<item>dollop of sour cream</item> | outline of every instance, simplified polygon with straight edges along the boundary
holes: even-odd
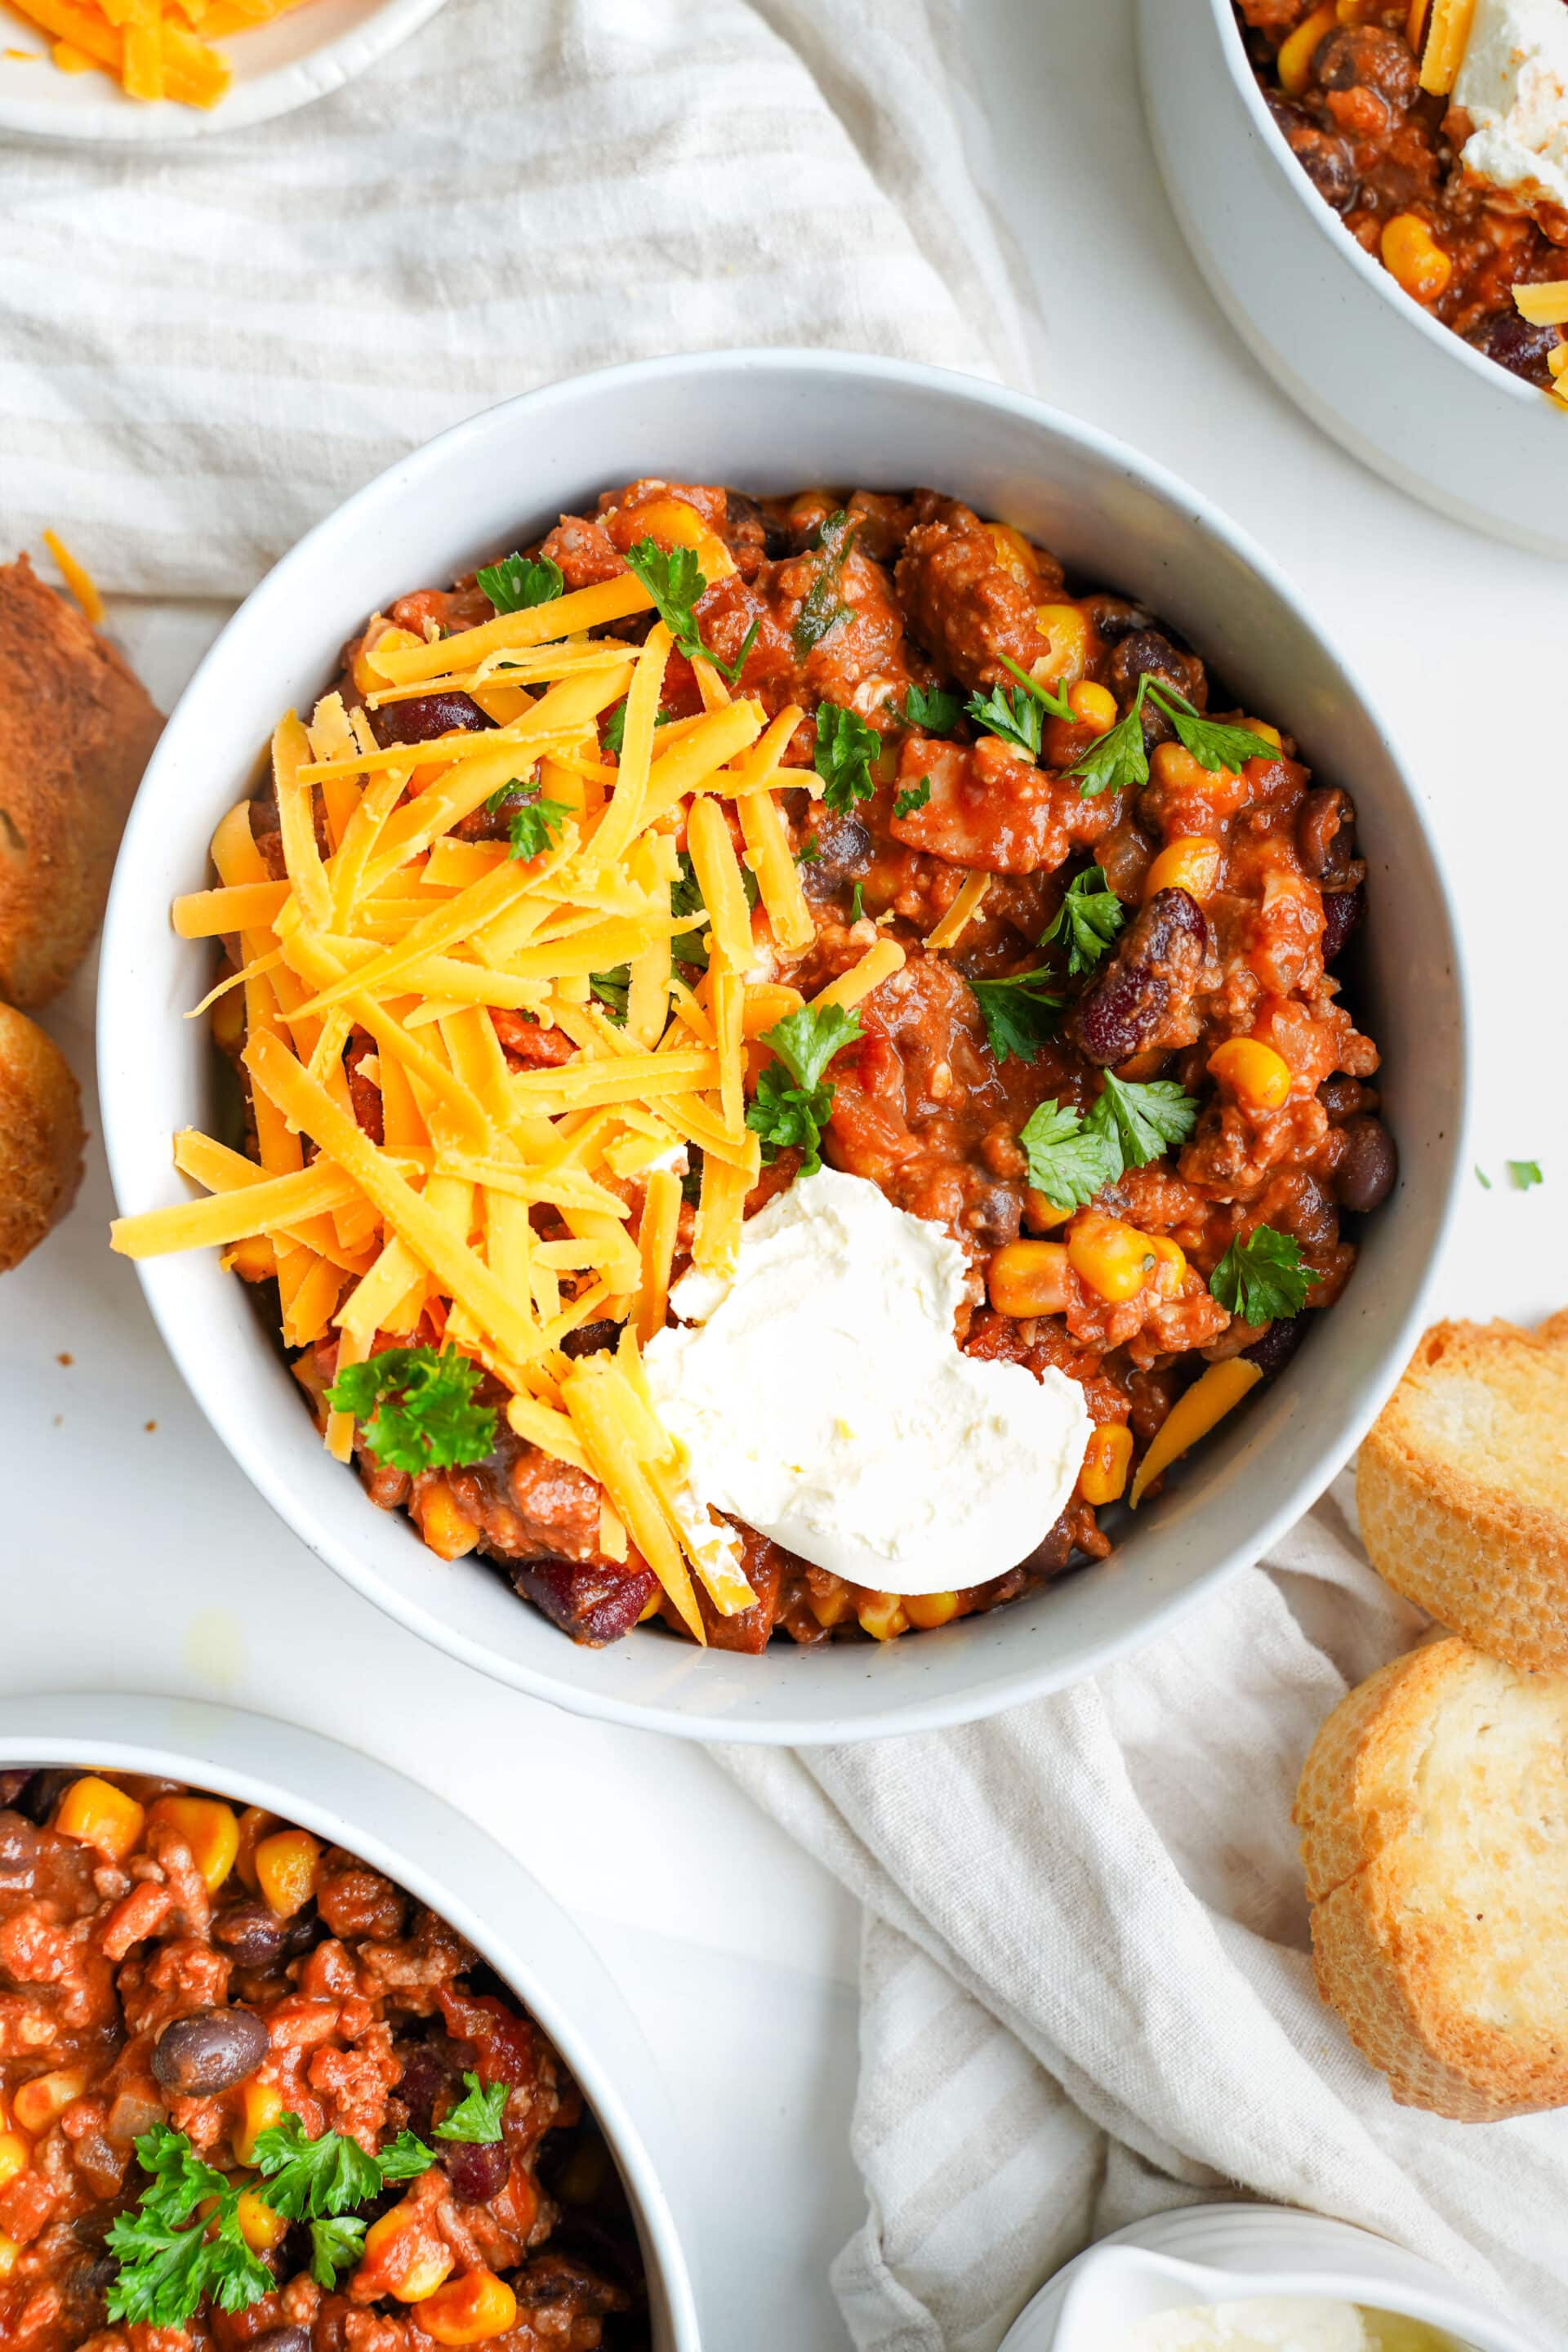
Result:
[[[1092,1427],[1080,1387],[1054,1367],[1040,1380],[1023,1366],[966,1357],[956,1345],[953,1322],[967,1284],[964,1253],[941,1226],[895,1208],[869,1181],[825,1169],[777,1196],[743,1227],[734,1278],[727,1285],[693,1271],[676,1286],[670,1302],[681,1323],[658,1333],[645,1351],[647,1377],[659,1418],[686,1451],[689,1495],[701,1506],[732,1514],[809,1561],[876,1591],[917,1595],[977,1584],[1014,1568],[1039,1544],[1070,1498]]]
[[[1331,2300],[1265,2297],[1215,2305],[1167,2310],[1144,2318],[1120,2336],[1110,2352],[1458,2352],[1452,2338],[1423,2323]]]
[[[1562,0],[1479,0],[1453,90],[1453,103],[1467,112],[1475,129],[1460,152],[1464,170],[1532,208],[1550,206],[1568,211],[1568,9]]]

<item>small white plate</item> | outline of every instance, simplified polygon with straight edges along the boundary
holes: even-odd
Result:
[[[334,91],[384,57],[434,16],[443,0],[307,0],[287,16],[216,42],[234,75],[227,92],[212,110],[132,100],[104,72],[63,73],[52,65],[47,35],[7,12],[0,47],[26,55],[0,56],[0,131],[41,138],[167,143],[260,123]]]

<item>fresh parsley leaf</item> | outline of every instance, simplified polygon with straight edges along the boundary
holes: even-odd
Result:
[[[1532,1160],[1510,1160],[1506,1163],[1514,1187],[1521,1191],[1526,1191],[1543,1182],[1543,1177],[1539,1162]]]
[[[613,1019],[624,1024],[627,1016],[630,974],[629,964],[624,964],[605,971],[591,974],[589,980],[590,991],[609,1011]]]
[[[626,554],[626,564],[652,596],[659,617],[668,628],[677,649],[689,660],[705,660],[731,684],[737,682],[760,629],[760,617],[753,620],[732,663],[727,663],[702,641],[693,609],[708,587],[694,550],[682,546],[666,551],[650,536],[638,541]]]
[[[1139,788],[1148,781],[1149,768],[1142,737],[1142,707],[1149,674],[1144,672],[1131,709],[1088,748],[1066,772],[1077,780],[1081,798],[1098,797],[1109,789],[1122,793]]]
[[[1245,1240],[1235,1238],[1210,1277],[1209,1289],[1217,1302],[1249,1326],[1295,1317],[1304,1306],[1309,1286],[1322,1277],[1304,1264],[1296,1238],[1261,1223]]]
[[[796,864],[805,865],[818,862],[822,854],[817,835],[815,831],[806,837],[796,855]]]
[[[515,551],[489,566],[481,567],[476,573],[477,584],[491,603],[496,614],[507,614],[553,601],[562,595],[565,582],[561,569],[549,558],[530,559]]]
[[[554,846],[568,819],[576,814],[570,805],[537,794],[511,814],[510,821],[510,857],[533,858]]]
[[[434,2153],[406,2126],[397,2137],[380,2150],[375,2159],[384,2182],[393,2182],[418,2177],[436,2160]]]
[[[860,921],[864,916],[863,886],[858,881],[853,886],[851,897],[850,919],[852,925]]]
[[[857,801],[871,798],[875,789],[869,768],[882,748],[878,732],[851,710],[828,699],[816,706],[814,769],[824,782],[824,803],[829,809],[841,814],[851,810]]]
[[[1011,1054],[1026,1065],[1033,1062],[1041,1044],[1053,1034],[1064,999],[1048,986],[1051,975],[1042,968],[1001,979],[971,981],[970,984],[982,1013],[991,1050],[999,1065]]]
[[[1095,864],[1076,876],[1068,885],[1057,916],[1042,936],[1041,945],[1061,942],[1068,950],[1068,977],[1077,977],[1092,970],[1107,952],[1126,918],[1117,895],[1108,887],[1104,870]]]
[[[1069,722],[1073,720],[1068,691],[1065,687],[1053,688],[1026,671],[1005,655],[999,655],[1001,661],[1024,689],[1051,715]]]
[[[186,2135],[162,2125],[136,2139],[138,2159],[153,2178],[134,2209],[119,2214],[104,2242],[121,2265],[107,2296],[110,2320],[180,2328],[209,2295],[225,2311],[238,2311],[271,2291],[276,2284],[269,2270],[247,2245],[237,2221],[238,2189],[196,2155]],[[195,2219],[198,2205],[211,2210]]]
[[[1037,1108],[1018,1136],[1026,1156],[1028,1183],[1058,1208],[1075,1209],[1088,1204],[1118,1171],[1111,1168],[1103,1136],[1087,1130],[1081,1114],[1073,1107],[1051,1098]]]
[[[906,725],[930,734],[945,737],[951,735],[963,713],[963,705],[960,698],[939,688],[925,688],[912,684],[907,688],[901,715],[895,705],[889,705]]]
[[[746,1116],[747,1126],[761,1136],[764,1158],[773,1160],[781,1150],[796,1145],[805,1154],[800,1173],[807,1176],[821,1168],[820,1136],[831,1115],[834,1089],[823,1076],[834,1055],[863,1034],[857,1014],[835,1004],[820,1008],[803,1006],[761,1034],[760,1042],[776,1056],[763,1070]]]
[[[1085,1118],[1086,1129],[1104,1136],[1108,1152],[1118,1162],[1112,1173],[1119,1175],[1126,1165],[1141,1167],[1161,1157],[1169,1148],[1186,1139],[1196,1122],[1199,1104],[1173,1081],[1162,1080],[1142,1084],[1121,1081],[1109,1069],[1103,1075],[1102,1092]]]
[[[299,2116],[289,2112],[279,2123],[256,2135],[253,2159],[268,2183],[262,2194],[274,2211],[292,2221],[339,2215],[373,2200],[380,2193],[383,2179],[380,2164],[352,2138],[331,2131],[313,2140],[308,2137]]]
[[[484,1376],[479,1365],[454,1348],[421,1346],[384,1349],[362,1363],[342,1367],[325,1397],[332,1410],[350,1412],[363,1425],[365,1444],[379,1462],[413,1475],[428,1469],[460,1465],[485,1458],[495,1446],[497,1412],[473,1401]]]
[[[804,661],[840,622],[853,616],[841,593],[842,574],[858,527],[849,526],[846,511],[841,509],[826,518],[820,529],[818,545],[823,557],[792,627],[792,644],[797,658]]]
[[[1031,696],[1017,689],[996,688],[986,697],[972,693],[965,707],[968,715],[986,732],[998,736],[1037,761],[1040,752],[1042,735],[1041,706]]]
[[[309,2225],[311,2243],[310,2275],[322,2289],[333,2289],[342,2272],[355,2266],[363,2257],[366,2221],[362,2216],[344,2214],[314,2221]]]
[[[1477,1162],[1474,1167],[1474,1172],[1478,1181],[1483,1188],[1489,1190],[1492,1189],[1491,1179]]]
[[[896,818],[906,818],[929,803],[931,791],[931,777],[923,774],[918,784],[899,793],[893,801],[893,814]]]
[[[503,2081],[483,2087],[477,2073],[469,2071],[462,2075],[468,2095],[452,2108],[435,2130],[435,2137],[473,2144],[495,2144],[502,2137],[502,2122],[510,2090]]]
[[[1145,672],[1141,679],[1140,698],[1144,688],[1172,720],[1180,742],[1199,763],[1212,772],[1225,770],[1238,773],[1246,760],[1268,755],[1272,746],[1249,730],[1210,719],[1198,713],[1187,698],[1163,680]]]
[[[681,1192],[683,1202],[695,1208],[700,1202],[702,1181],[703,1155],[700,1148],[689,1147],[689,1168],[681,1179]]]
[[[602,743],[619,759],[623,751],[627,698],[624,698],[604,717]],[[677,714],[661,709],[656,713],[655,725],[657,729],[671,723]]]

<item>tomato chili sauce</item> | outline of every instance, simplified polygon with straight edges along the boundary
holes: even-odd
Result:
[[[1551,391],[1550,356],[1562,341],[1558,327],[1528,322],[1516,307],[1512,288],[1568,276],[1568,214],[1542,207],[1538,218],[1505,192],[1465,174],[1456,159],[1474,126],[1463,110],[1420,89],[1420,56],[1410,41],[1407,0],[1354,0],[1335,9],[1307,0],[1236,0],[1237,20],[1265,100],[1301,169],[1357,243],[1387,266],[1405,291],[1477,350],[1531,383]]]
[[[16,2352],[416,2352],[491,2341],[503,2352],[581,2352],[648,2346],[646,2294],[634,2227],[608,2151],[558,2054],[506,1990],[447,1923],[352,1854],[258,1811],[139,1775],[0,1770],[0,2347]]]
[[[727,488],[647,480],[603,495],[595,513],[563,518],[531,551],[557,566],[567,592],[614,578],[673,499],[691,509],[733,555],[734,572],[703,589],[694,611],[703,638],[771,715],[801,705],[787,766],[838,777],[816,796],[787,791],[789,834],[816,933],[786,976],[809,999],[890,931],[907,961],[858,1007],[863,1034],[833,1060],[824,1158],[955,1235],[971,1260],[961,1344],[974,1354],[1061,1370],[1082,1385],[1096,1429],[1073,1499],[1026,1559],[982,1584],[910,1600],[868,1591],[739,1528],[755,1605],[724,1616],[699,1594],[708,1640],[731,1650],[903,1633],[995,1607],[1112,1547],[1098,1514],[1121,1496],[1177,1400],[1216,1363],[1243,1356],[1271,1375],[1350,1277],[1356,1250],[1341,1220],[1376,1209],[1394,1184],[1396,1160],[1372,1082],[1380,1057],[1342,1005],[1334,968],[1364,908],[1352,803],[1338,783],[1314,782],[1289,738],[1242,713],[1174,629],[1135,602],[1073,580],[1049,551],[937,492],[816,491],[763,501]],[[416,1475],[378,1463],[355,1432],[360,1475],[378,1505],[406,1509],[443,1557],[477,1549],[574,1639],[602,1645],[655,1614],[680,1629],[645,1564],[601,1549],[600,1489],[590,1475],[512,1433],[503,1418],[487,1459]],[[1061,1146],[1118,1085],[1174,1123],[1117,1153],[1118,1172],[1063,1193]],[[361,639],[347,647],[339,688],[385,745],[491,724],[468,695],[443,693],[367,706]],[[491,602],[473,578],[395,602],[389,623],[427,636],[489,620]],[[501,1011],[492,1016],[514,1070],[566,1059],[576,1050],[560,1031]],[[357,1118],[379,1140],[382,1103],[356,1035],[345,1057]],[[703,708],[690,662],[676,651],[665,671],[664,714],[681,719]],[[294,1367],[319,1412],[337,1361],[331,1333]],[[284,872],[270,785],[252,803],[252,830],[273,874]],[[1285,1260],[1286,1292],[1237,1286],[1237,1255]],[[803,1153],[784,1148],[765,1164],[748,1216],[795,1178]],[[1219,710],[1232,763],[1197,758],[1180,738]],[[927,944],[968,887],[984,898],[950,945]],[[618,1327],[603,1321],[567,1336],[568,1356],[615,1345]],[[867,746],[858,784],[845,790],[836,754],[856,739]],[[459,830],[504,838],[508,817],[478,810]],[[219,1002],[231,1052],[240,1046],[238,992]],[[694,1217],[682,1209],[675,1269],[688,1263]]]

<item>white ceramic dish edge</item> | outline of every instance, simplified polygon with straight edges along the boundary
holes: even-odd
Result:
[[[617,1987],[580,1931],[525,1869],[467,1817],[375,1759],[284,1720],[193,1700],[121,1694],[70,1692],[7,1699],[0,1724],[0,1765],[93,1765],[174,1777],[266,1807],[360,1855],[447,1918],[514,1990],[566,2059],[616,2155],[642,2236],[655,2319],[655,2352],[700,2352],[700,2339],[689,2256],[689,2190],[681,2138],[663,2077]]]
[[[1545,394],[1508,373],[1429,315],[1351,237],[1297,163],[1258,90],[1226,0],[1196,0],[1187,7],[1138,0],[1139,47],[1146,120],[1173,210],[1208,287],[1253,354],[1316,423],[1371,468],[1452,518],[1547,556],[1568,556],[1568,419]]]
[[[349,16],[339,30],[313,37],[310,4],[294,15],[218,42],[236,75],[229,89],[213,110],[131,100],[98,72],[78,76],[60,75],[45,55],[37,65],[0,60],[0,130],[38,140],[147,145],[174,145],[266,122],[333,92],[386,56],[435,15],[445,0],[374,0],[367,13],[363,0],[324,0],[322,11]]]
[[[1264,2205],[1237,2203],[1177,2209],[1116,2231],[1066,2265],[1027,2305],[1003,2343],[1002,2352],[1113,2352],[1119,2329],[1157,2311],[1262,2295],[1336,2299],[1420,2320],[1451,2334],[1472,2352],[1544,2352],[1542,2347],[1426,2260],[1362,2229],[1326,2216]]]
[[[209,825],[247,782],[279,706],[327,684],[333,649],[397,580],[448,577],[518,524],[662,458],[763,488],[813,478],[936,478],[1020,521],[1188,627],[1210,656],[1243,674],[1268,658],[1295,689],[1272,706],[1309,740],[1340,745],[1340,768],[1379,777],[1362,824],[1385,907],[1382,979],[1403,1004],[1393,1083],[1406,1159],[1401,1195],[1373,1233],[1354,1285],[1312,1342],[1316,1383],[1293,1368],[1205,1452],[1204,1477],[1184,1482],[1113,1560],[998,1612],[900,1643],[739,1659],[643,1636],[595,1654],[574,1650],[474,1560],[442,1566],[321,1453],[283,1368],[259,1378],[260,1341],[248,1304],[213,1260],[162,1259],[137,1267],[156,1319],[195,1397],[257,1487],[325,1560],[411,1630],[498,1678],[589,1715],[703,1739],[837,1741],[951,1725],[1063,1685],[1156,1633],[1190,1600],[1268,1548],[1357,1444],[1412,1344],[1462,1164],[1465,1007],[1449,897],[1417,803],[1363,689],[1271,562],[1195,493],[1090,428],[998,387],[897,362],[786,351],[722,353],[640,363],[555,385],[470,420],[395,466],[300,542],[253,593],[199,669],[164,734],[127,832],[106,922],[100,1000],[100,1082],[111,1177],[122,1208],[180,1197],[168,1134],[205,1108],[205,1045],[181,1013],[201,991],[161,911],[174,893],[204,882]],[[527,483],[498,508],[493,478],[510,478],[518,440],[527,449]],[[1254,1515],[1243,1490],[1258,1475],[1275,1488],[1268,1510]],[[277,650],[265,678],[244,648],[259,639]],[[1395,955],[1390,922],[1401,906],[1408,938]]]

